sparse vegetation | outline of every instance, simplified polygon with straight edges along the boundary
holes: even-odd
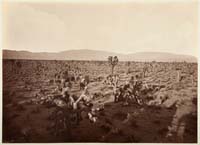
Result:
[[[142,143],[149,142],[178,142],[180,137],[184,143],[189,142],[197,142],[197,63],[177,62],[170,63],[166,62],[122,62],[118,60],[117,56],[109,56],[108,61],[75,61],[43,60],[3,60],[3,142],[138,142]],[[82,92],[79,85],[81,78],[84,78],[87,83],[88,92],[92,96],[90,107],[99,110],[95,112],[96,122],[89,121],[88,112],[90,108],[80,112],[81,117],[75,113],[66,121],[66,115],[69,116],[69,113],[54,113],[58,107],[54,102],[63,96],[57,92],[62,91],[62,72],[67,71],[67,78],[71,82],[65,84],[71,86],[71,94],[78,97]],[[123,105],[124,102],[118,102],[114,103],[113,86],[102,83],[110,73],[112,77],[119,73],[119,87],[125,95],[124,86],[133,75],[134,81],[143,82],[134,89],[134,95],[128,95],[129,104],[126,106]],[[34,132],[29,131],[25,131],[24,134],[19,131],[29,125]],[[185,128],[178,129],[174,125],[180,125],[179,121],[184,125],[185,123]],[[78,119],[77,123],[69,125],[69,121]],[[134,96],[143,101],[140,105],[135,99]],[[127,67],[131,70],[127,73]],[[100,106],[104,106],[102,111]],[[182,134],[186,139],[182,138]]]

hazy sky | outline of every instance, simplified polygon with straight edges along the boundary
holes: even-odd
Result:
[[[28,2],[5,2],[3,6],[3,49],[26,50],[36,52],[55,52],[73,49],[82,49],[103,50],[124,53],[131,53],[149,51],[170,52],[174,53],[187,54],[197,56],[197,5],[197,1],[189,0],[152,0],[145,2],[145,0],[140,1],[136,0],[123,2],[123,3],[111,1],[106,3],[98,1],[98,3],[91,2],[87,0],[80,2],[64,2],[61,0],[58,2],[42,2],[36,2],[32,3]]]

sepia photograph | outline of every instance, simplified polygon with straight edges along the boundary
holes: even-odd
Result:
[[[1,99],[2,105],[2,127],[1,131],[2,137],[2,143],[198,143],[198,52],[198,0],[2,0],[0,6],[2,10],[2,75]]]

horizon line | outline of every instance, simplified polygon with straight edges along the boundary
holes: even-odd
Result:
[[[15,51],[19,52],[21,51],[33,53],[59,53],[67,51],[78,51],[83,50],[94,51],[98,51],[110,53],[115,53],[121,55],[129,55],[139,53],[165,53],[177,55],[181,55],[190,56],[194,57],[198,59],[198,56],[196,56],[189,54],[183,54],[171,52],[167,52],[155,51],[141,51],[130,53],[132,52],[128,53],[116,52],[112,51],[100,50],[84,49],[72,49],[60,51],[50,52],[45,51],[41,52],[37,52],[26,50],[19,50],[7,49],[3,49],[2,47],[2,51],[6,50],[11,51]]]

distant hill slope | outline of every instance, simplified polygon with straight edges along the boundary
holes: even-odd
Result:
[[[114,53],[112,52],[100,51],[83,49],[81,50],[71,50],[55,53],[48,53],[44,52],[40,53],[36,53],[25,51],[19,51],[7,50],[3,50],[3,59],[29,59],[48,60],[107,60],[108,56],[118,56],[119,60],[124,61],[154,61],[167,62],[178,61],[178,62],[182,61],[193,62],[197,62],[197,58],[193,56],[187,55],[179,55],[170,53],[152,52],[144,52],[129,54],[125,55],[125,54]]]
[[[167,62],[174,62],[172,61],[180,62],[184,61],[191,62],[197,62],[197,58],[193,56],[187,55],[179,55],[171,53],[155,52],[139,52],[141,53],[136,53],[127,55],[126,58],[126,59],[130,60],[128,59],[134,59],[136,61],[152,61],[156,60],[154,61]]]

